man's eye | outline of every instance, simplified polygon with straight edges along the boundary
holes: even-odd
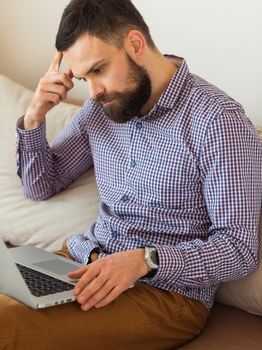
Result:
[[[94,74],[101,74],[104,68],[105,67],[98,67],[100,68],[95,68],[93,71]]]

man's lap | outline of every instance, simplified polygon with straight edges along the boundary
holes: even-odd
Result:
[[[198,333],[204,325],[208,314],[207,310],[199,303],[184,297],[178,294],[159,290],[155,288],[138,282],[135,287],[130,289],[122,294],[112,303],[100,309],[93,308],[87,312],[82,311],[76,302],[39,310],[34,310],[4,295],[0,295],[0,350],[45,349],[74,349],[82,347],[88,350],[94,347],[100,350],[111,348],[117,349],[144,349],[166,349],[188,340]]]

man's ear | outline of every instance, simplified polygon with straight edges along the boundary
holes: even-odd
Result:
[[[126,34],[125,43],[125,48],[130,57],[136,61],[136,60],[140,60],[144,58],[145,54],[146,46],[147,46],[145,38],[141,32],[137,30],[132,29]]]

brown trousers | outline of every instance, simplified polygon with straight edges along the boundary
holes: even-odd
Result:
[[[161,290],[139,282],[135,286],[122,294],[112,303],[100,309],[93,308],[86,312],[80,310],[80,306],[75,302],[39,310],[34,310],[7,296],[0,295],[0,350],[72,350],[81,349],[89,350],[93,349],[102,350],[112,349],[117,350],[157,350],[174,349],[196,336],[202,329],[208,317],[208,311],[201,303],[185,297],[177,293]],[[66,257],[70,257],[64,245],[62,250],[57,253]]]

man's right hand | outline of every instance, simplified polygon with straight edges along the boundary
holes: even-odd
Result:
[[[47,72],[40,80],[36,90],[30,102],[25,115],[24,120],[24,129],[29,130],[37,127],[43,122],[46,115],[48,111],[49,111],[67,97],[67,92],[72,89],[74,85],[72,81],[73,75],[70,69],[67,73],[63,73],[59,72],[60,65],[63,57],[63,55],[61,52],[57,52]]]

